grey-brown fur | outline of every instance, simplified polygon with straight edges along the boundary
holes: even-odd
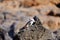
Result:
[[[38,17],[35,16],[33,19],[35,20],[35,23],[31,25],[29,25],[29,23],[25,26],[24,26],[25,28],[28,24],[28,27],[26,28],[20,29],[20,32],[19,30],[18,34],[15,35],[14,40],[55,40],[52,36],[51,32],[43,27]]]

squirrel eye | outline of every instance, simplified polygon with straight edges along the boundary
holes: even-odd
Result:
[[[35,23],[34,21],[32,25],[36,24]]]

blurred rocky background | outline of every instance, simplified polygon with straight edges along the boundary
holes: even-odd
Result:
[[[10,34],[10,30],[12,30],[12,32],[11,33],[13,32],[13,33],[16,33],[14,35],[18,33],[20,28],[24,27],[26,24],[30,19],[33,18],[34,16],[37,16],[41,20],[41,22],[44,28],[48,29],[49,30],[55,33],[56,33],[55,31],[57,31],[57,35],[60,36],[60,34],[59,34],[60,32],[59,31],[60,31],[60,0],[0,0],[0,28],[3,29],[3,32],[1,34],[3,33],[4,34],[5,33],[7,35],[6,37],[6,40],[13,40],[10,37],[8,37],[8,35],[7,32],[9,32],[9,34]],[[9,38],[7,39],[7,37]],[[14,30],[11,29],[14,29]],[[13,31],[14,31],[14,32]],[[12,34],[13,35],[13,34]],[[10,35],[11,36],[11,35]],[[42,40],[42,39],[41,39]],[[59,40],[60,40],[60,39]]]

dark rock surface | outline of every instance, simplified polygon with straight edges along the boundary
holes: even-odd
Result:
[[[4,40],[5,38],[4,34],[2,29],[0,29],[0,40]]]

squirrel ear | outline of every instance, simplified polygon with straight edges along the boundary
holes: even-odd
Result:
[[[32,18],[36,21],[39,21],[39,18],[36,16],[35,16]]]
[[[38,24],[42,25],[42,24],[40,20],[37,16],[34,16],[33,18]]]

